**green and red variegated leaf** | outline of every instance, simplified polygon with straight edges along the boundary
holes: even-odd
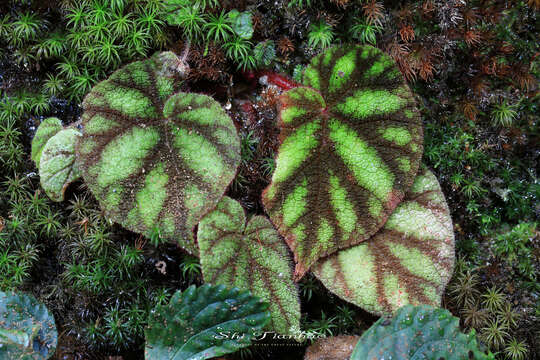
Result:
[[[202,216],[215,207],[234,176],[240,160],[240,145],[236,130],[230,118],[216,101],[205,95],[177,92],[179,81],[175,68],[176,55],[168,52],[155,55],[150,59],[129,64],[112,74],[110,78],[96,85],[83,101],[83,136],[77,147],[81,170],[85,181],[109,217],[130,230],[147,235],[158,231],[162,238],[178,242],[184,249],[193,254],[198,253],[193,230]]]
[[[345,250],[340,251],[314,265],[312,271],[328,289],[342,298],[368,311],[379,315],[392,313],[405,304],[423,304],[439,306],[444,289],[452,274],[454,261],[454,237],[452,223],[448,207],[436,177],[428,169],[422,168],[407,196],[390,216],[383,229],[368,241]]]
[[[249,290],[252,294],[269,303],[272,317],[271,324],[271,329],[282,334],[289,334],[300,328],[300,305],[297,287],[293,280],[292,266],[289,252],[286,245],[268,219],[262,216],[255,216],[246,223],[246,216],[240,203],[228,197],[223,197],[215,209],[204,217],[199,224],[197,238],[200,250],[202,273],[206,282]]]
[[[305,86],[292,89],[282,95],[279,126],[281,144],[278,152],[272,181],[263,194],[263,203],[271,219],[295,254],[296,268],[295,275],[297,280],[320,258],[368,239],[380,229],[412,184],[422,155],[423,130],[421,120],[412,94],[393,60],[379,50],[370,46],[346,46],[332,48],[314,58],[304,73],[303,82]]]

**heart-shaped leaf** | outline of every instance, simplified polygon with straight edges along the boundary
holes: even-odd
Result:
[[[267,310],[268,304],[253,296],[247,291],[242,291],[236,288],[229,289],[223,285],[213,286],[206,284],[198,288],[191,286],[183,292],[179,291],[172,297],[168,305],[158,307],[152,311],[145,334],[146,338],[145,359],[150,360],[200,360],[212,358],[234,352],[241,348],[249,346],[253,337],[270,321],[270,314]]]
[[[55,135],[49,139],[43,148],[39,164],[39,168],[40,182],[42,187],[51,200],[59,202],[64,200],[64,195],[65,191],[70,184],[80,178],[81,176],[76,160],[75,151],[75,146],[81,134],[77,129],[71,128],[61,130]]]
[[[204,217],[199,224],[197,238],[200,250],[202,273],[205,281],[214,284],[222,284],[233,287],[250,290],[252,294],[269,303],[272,317],[271,330],[283,334],[290,334],[292,330],[300,328],[300,307],[298,291],[293,279],[290,255],[286,245],[268,219],[262,216],[254,216],[246,225],[246,216],[240,203],[228,197],[223,197],[215,209]]]
[[[370,46],[346,46],[332,48],[314,58],[303,74],[304,87],[293,88],[282,95],[279,126],[281,145],[277,154],[276,167],[271,183],[263,194],[263,203],[271,219],[295,254],[296,268],[295,275],[298,279],[320,258],[368,239],[380,229],[412,184],[421,159],[423,135],[421,121],[412,95],[394,61],[379,50]]]
[[[482,360],[494,360],[493,354],[487,354],[479,349],[474,331],[469,334],[465,334],[460,331],[458,318],[452,316],[448,310],[442,309],[437,309],[424,305],[416,307],[407,305],[398,310],[392,319],[381,318],[364,333],[358,342],[351,356],[350,360],[377,360],[381,359],[410,360],[438,359],[451,360],[465,360],[469,359]]]
[[[57,343],[57,332],[54,318],[45,305],[39,302],[31,295],[11,293],[7,293],[0,291],[0,359],[40,360],[49,358],[54,354]]]
[[[37,168],[39,168],[40,160],[43,149],[49,139],[55,135],[63,129],[62,123],[57,117],[51,117],[46,119],[41,122],[32,141],[31,148],[31,158],[35,163]]]
[[[192,255],[198,253],[194,238],[193,229],[205,213],[214,208],[234,176],[240,161],[240,142],[231,119],[216,101],[205,95],[177,92],[179,81],[174,65],[179,59],[172,53],[168,52],[155,55],[150,59],[129,64],[112,74],[109,79],[96,85],[83,101],[83,136],[77,148],[82,174],[86,183],[98,200],[108,216],[128,229],[148,236],[157,230],[162,238],[177,242]]]
[[[376,314],[387,314],[392,313],[405,304],[419,304],[440,305],[441,296],[453,270],[454,258],[454,237],[452,223],[448,207],[437,180],[431,172],[423,167],[406,197],[390,217],[381,231],[368,241],[337,253],[320,261],[312,268],[313,272],[329,290],[346,300]]]

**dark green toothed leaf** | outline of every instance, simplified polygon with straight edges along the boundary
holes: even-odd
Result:
[[[51,200],[59,202],[64,200],[64,193],[69,184],[75,181],[81,177],[80,171],[76,162],[75,150],[75,146],[81,134],[77,129],[71,128],[60,131],[48,140],[42,151],[39,167],[40,182],[42,187]]]
[[[290,334],[292,330],[298,330],[300,326],[300,306],[297,288],[293,281],[290,256],[287,247],[268,219],[262,216],[256,216],[250,219],[246,226],[246,216],[240,203],[228,197],[223,197],[215,209],[204,217],[199,224],[197,238],[200,250],[200,256],[203,276],[206,282],[231,286],[249,290],[256,296],[269,303],[272,316],[271,330],[283,334]]]
[[[281,145],[277,154],[276,167],[271,183],[263,194],[263,202],[270,217],[295,254],[296,268],[295,275],[298,279],[320,258],[368,239],[380,229],[412,184],[421,159],[423,135],[421,121],[412,95],[396,65],[389,56],[370,46],[347,46],[332,48],[314,58],[303,74],[304,87],[293,88],[281,96],[280,125]]]
[[[172,297],[168,305],[158,307],[151,312],[145,335],[146,340],[145,359],[150,360],[203,360],[234,352],[244,347],[249,346],[254,335],[260,332],[270,320],[270,314],[267,310],[269,305],[246,291],[242,291],[237,288],[230,289],[222,285],[213,286],[206,284],[198,288],[193,285],[183,292],[179,291]]]
[[[340,251],[320,261],[312,267],[312,271],[328,289],[342,298],[375,314],[391,314],[406,303],[416,304],[440,305],[442,293],[452,273],[454,261],[454,238],[452,222],[446,201],[435,176],[428,169],[422,168],[407,196],[390,217],[383,228],[368,241],[345,250]]]
[[[57,332],[54,318],[45,305],[37,301],[32,295],[11,293],[7,293],[0,291],[0,359],[11,360],[37,360],[48,359],[54,354],[57,342]]]
[[[191,254],[198,254],[192,231],[202,216],[214,207],[233,178],[240,160],[240,145],[236,130],[230,118],[216,101],[205,95],[177,92],[179,81],[174,65],[178,59],[174,54],[168,52],[155,55],[150,59],[129,64],[112,74],[109,79],[96,85],[84,100],[83,135],[77,147],[83,178],[110,218],[130,230],[147,235],[158,231],[162,238],[177,242]]]
[[[459,326],[459,319],[455,317],[447,310],[424,305],[415,307],[410,304],[399,309],[392,319],[381,318],[366,331],[359,340],[350,358],[352,360],[378,360],[382,359],[405,360],[467,360],[471,359],[480,360],[494,360],[493,354],[487,354],[479,349],[474,331],[469,334],[461,333]]]
[[[31,158],[35,163],[37,168],[39,168],[40,160],[43,149],[49,139],[58,133],[63,127],[61,121],[57,118],[51,117],[42,121],[38,128],[34,137],[32,141],[31,148]]]

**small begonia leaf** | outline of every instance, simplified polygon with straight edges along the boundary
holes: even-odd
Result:
[[[233,178],[240,161],[240,142],[233,122],[219,104],[209,96],[191,93],[177,92],[180,82],[179,74],[174,69],[179,60],[177,56],[169,51],[145,60],[128,64],[94,87],[83,102],[83,135],[77,147],[77,153],[83,178],[109,218],[130,230],[149,236],[157,231],[163,239],[175,241],[191,254],[198,254],[193,231],[202,216],[215,207]]]
[[[296,264],[295,276],[298,280],[319,259],[368,239],[380,229],[412,184],[422,155],[423,130],[421,120],[412,94],[394,61],[380,50],[370,46],[344,46],[331,48],[314,58],[303,74],[303,86],[291,89],[282,95],[279,124],[281,142],[271,183],[263,193],[263,203],[271,219],[294,253]]]
[[[65,192],[69,185],[81,177],[77,162],[76,163],[75,148],[76,144],[81,134],[77,129],[72,128],[68,128],[58,132],[58,133],[49,139],[43,148],[39,164],[40,183],[45,192],[50,199],[57,202],[63,201]]]
[[[454,250],[454,236],[452,222],[447,204],[436,177],[427,169],[422,168],[407,196],[390,217],[383,228],[368,241],[336,253],[314,265],[312,271],[330,291],[342,298],[374,314],[391,314],[405,304],[423,304],[439,306],[444,289],[451,276],[455,257]]]
[[[55,135],[63,129],[62,123],[58,118],[54,117],[50,117],[43,120],[40,124],[38,128],[32,141],[31,148],[31,158],[35,163],[37,168],[39,168],[40,159],[44,147],[49,139]]]
[[[300,305],[297,287],[293,280],[292,264],[287,246],[267,218],[262,216],[254,216],[246,223],[246,217],[243,208],[237,201],[225,196],[218,204],[215,210],[206,215],[199,224],[197,237],[200,250],[202,273],[205,281],[214,284],[223,284],[230,287],[236,287],[249,290],[254,295],[269,303],[272,317],[271,324],[271,330],[281,334],[291,334],[293,330],[300,328]]]
[[[249,11],[241,12],[237,11],[239,10],[233,9],[228,14],[232,24],[232,28],[235,33],[240,37],[248,40],[252,38],[254,31],[252,19],[252,15]]]

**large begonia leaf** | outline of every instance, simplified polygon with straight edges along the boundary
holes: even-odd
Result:
[[[288,334],[300,328],[300,305],[297,287],[293,280],[292,266],[289,252],[286,245],[268,219],[262,216],[255,216],[246,223],[246,216],[240,203],[228,197],[223,197],[215,209],[204,217],[199,224],[197,238],[199,246],[202,271],[205,282],[250,290],[254,295],[269,303],[272,317],[271,329],[279,333]]]
[[[436,177],[428,169],[422,168],[407,196],[390,217],[381,231],[368,241],[345,250],[340,251],[320,261],[312,267],[312,271],[328,289],[342,298],[368,311],[379,315],[392,313],[405,304],[423,304],[439,306],[444,289],[452,273],[454,261],[454,237],[452,223],[448,207]]]
[[[212,286],[207,283],[198,288],[193,285],[183,292],[179,291],[175,293],[168,304],[154,309],[150,315],[146,332],[145,360],[201,360],[208,359],[234,352],[251,344],[251,340],[271,321],[267,303],[254,296],[247,291],[236,288],[230,289],[223,285]]]
[[[49,139],[55,135],[63,129],[62,123],[57,117],[51,117],[47,118],[41,122],[32,141],[31,148],[31,158],[35,163],[37,168],[39,168],[40,159],[44,147]]]
[[[370,46],[347,46],[332,48],[314,58],[304,72],[303,79],[304,86],[291,89],[282,95],[279,126],[281,142],[271,183],[263,194],[263,201],[268,214],[295,254],[296,268],[295,275],[298,279],[320,258],[368,239],[380,229],[412,184],[422,155],[423,134],[420,117],[412,94],[393,60],[379,50]]]
[[[174,65],[179,60],[173,53],[168,52],[155,55],[149,59],[129,64],[112,74],[110,78],[96,85],[83,101],[83,136],[77,148],[82,176],[108,216],[128,229],[148,236],[157,230],[162,238],[178,242],[184,249],[193,254],[198,252],[194,239],[193,229],[205,213],[214,208],[234,176],[240,160],[240,145],[236,130],[230,118],[216,101],[206,95],[178,92],[179,78]]]
[[[75,146],[81,134],[77,129],[72,128],[68,128],[60,131],[48,140],[43,148],[39,162],[39,168],[40,182],[42,187],[51,200],[59,202],[64,200],[64,193],[69,185],[81,177],[75,154]]]

